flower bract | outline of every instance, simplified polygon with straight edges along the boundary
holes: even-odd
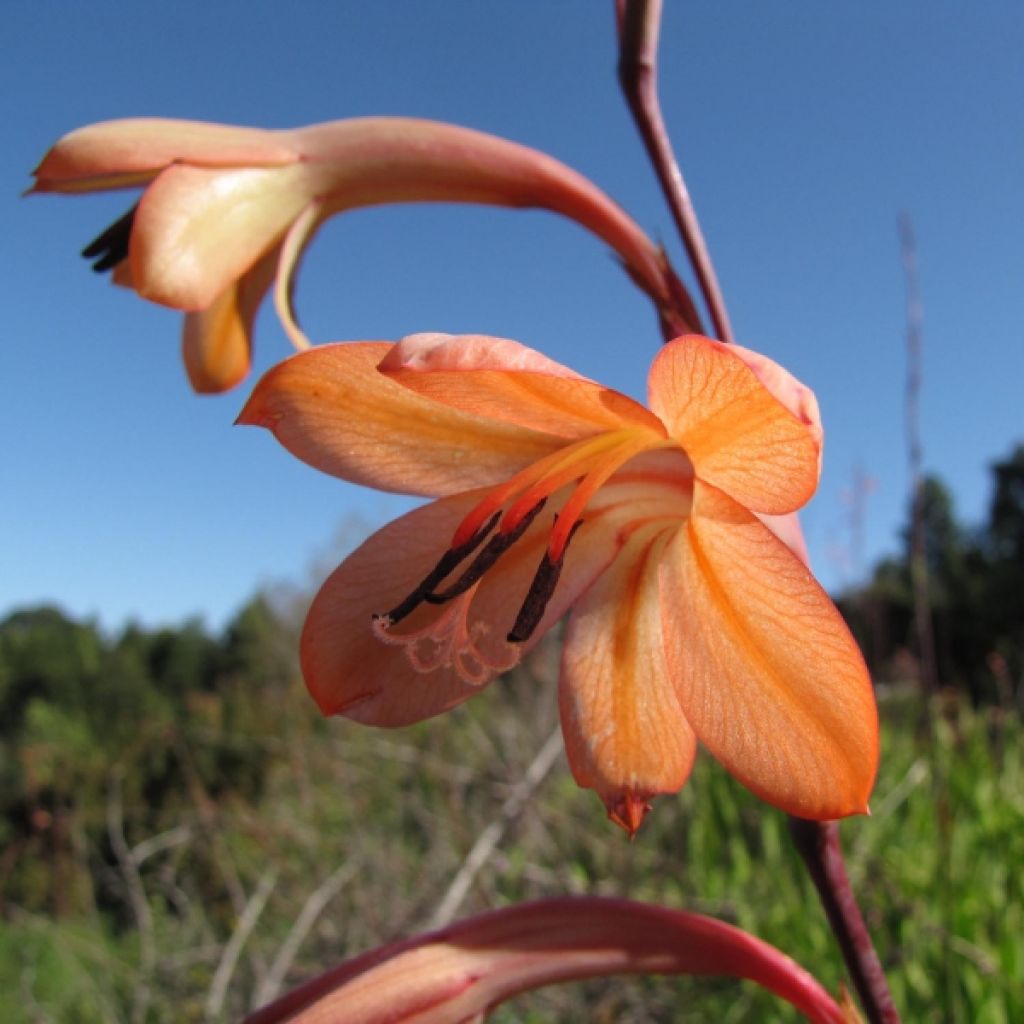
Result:
[[[540,901],[508,907],[455,924],[444,930],[395,943],[349,961],[254,1012],[245,1024],[322,1024],[329,1021],[363,1024],[408,1023],[455,1024],[481,1020],[487,1012],[518,993],[559,982],[613,974],[665,974],[730,977],[752,981],[791,1003],[809,1020],[818,1024],[840,1024],[851,1019],[808,972],[774,947],[737,928],[700,915],[622,900],[588,898]]]

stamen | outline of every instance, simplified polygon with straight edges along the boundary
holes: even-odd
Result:
[[[130,238],[138,206],[136,203],[129,211],[107,228],[82,250],[81,255],[88,260],[95,260],[92,267],[94,272],[101,273],[111,269],[128,257]]]
[[[506,638],[509,643],[523,643],[530,639],[537,628],[552,597],[558,582],[569,543],[584,521],[577,519],[571,528],[557,560],[553,560],[548,549],[544,554],[513,626]]]
[[[519,661],[520,653],[515,647],[507,646],[503,653],[488,658],[477,642],[487,631],[486,624],[480,622],[470,625],[468,616],[475,592],[472,588],[449,605],[437,619],[421,629],[405,634],[389,633],[390,622],[386,616],[375,616],[372,628],[377,639],[388,645],[402,647],[411,666],[418,674],[429,674],[443,668],[450,668],[465,682],[478,686],[483,685],[496,675],[509,670]]]
[[[408,596],[393,609],[386,613],[373,615],[373,621],[387,620],[386,626],[393,625],[405,618],[429,596],[436,586],[442,582],[484,539],[497,523],[501,513],[495,513],[486,524],[473,534],[469,539],[459,546],[451,548],[445,552],[435,566]]]
[[[501,555],[523,535],[546,503],[546,498],[542,498],[520,521],[512,532],[505,533],[500,532],[493,536],[458,580],[444,591],[424,594],[424,599],[430,604],[442,604],[462,594],[477,582],[494,565]],[[496,513],[491,522],[492,526],[500,513]]]
[[[522,516],[527,514],[541,498],[547,497],[562,485],[559,480],[569,481],[585,474],[585,465],[595,455],[619,443],[624,432],[605,432],[573,443],[546,456],[522,470],[504,483],[493,489],[482,502],[469,512],[453,535],[452,546],[458,546],[475,533],[481,523],[515,494],[522,495],[508,511],[501,527],[506,533],[515,528]],[[561,469],[559,477],[553,475]],[[572,467],[579,468],[566,473]]]

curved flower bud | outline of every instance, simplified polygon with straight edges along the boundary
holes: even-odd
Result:
[[[589,898],[552,900],[518,905],[476,917],[433,933],[387,946],[349,961],[248,1016],[246,1024],[325,1024],[334,1020],[354,1024],[427,1024],[459,1024],[474,1021],[516,994],[558,982],[610,975],[651,974],[726,976],[752,981],[791,1003],[811,1021],[820,1024],[842,1024],[849,1019],[814,977],[777,949],[736,928],[707,917],[623,900]]]
[[[407,118],[371,117],[276,131],[160,119],[130,119],[99,123],[69,133],[49,151],[36,170],[32,192],[77,193],[137,186],[146,188],[138,204],[83,251],[99,270],[115,269],[115,281],[132,287],[141,297],[187,312],[184,340],[186,368],[196,391],[223,391],[239,382],[248,370],[252,319],[270,285],[284,326],[298,348],[308,345],[291,308],[293,277],[302,252],[325,219],[344,210],[393,203],[446,201],[547,209],[573,219],[612,247],[632,279],[652,298],[669,336],[699,325],[694,305],[668,264],[664,254],[612,200],[586,178],[548,155],[501,138],[457,126]]]

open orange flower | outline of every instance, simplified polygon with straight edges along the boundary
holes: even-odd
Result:
[[[141,201],[83,251],[99,271],[113,269],[114,280],[152,301],[187,312],[183,341],[184,362],[193,387],[200,392],[223,392],[241,381],[249,370],[252,326],[259,304],[276,278],[275,300],[285,328],[299,348],[307,344],[291,309],[292,279],[298,259],[320,224],[330,215],[354,208],[401,202],[449,201],[550,209],[575,220],[613,247],[633,280],[652,297],[665,325],[678,333],[698,324],[691,300],[668,265],[663,253],[609,197],[584,177],[549,156],[503,139],[453,125],[412,119],[377,117],[337,121],[282,132],[166,119],[125,119],[90,125],[67,134],[47,154],[35,172],[34,192],[77,193],[145,186]]]
[[[284,447],[316,467],[355,482],[439,499],[386,525],[346,559],[319,591],[306,620],[300,654],[307,684],[323,711],[384,727],[419,721],[457,705],[509,668],[571,607],[561,664],[560,711],[569,764],[577,781],[601,795],[613,820],[635,832],[654,795],[679,790],[690,772],[698,738],[739,780],[768,801],[801,818],[828,819],[865,811],[877,764],[877,722],[871,686],[860,652],[834,606],[802,561],[760,518],[790,514],[809,499],[817,485],[822,434],[813,395],[776,364],[747,350],[695,336],[681,337],[660,350],[649,373],[649,410],[628,397],[581,377],[516,342],[478,336],[416,335],[399,342],[321,346],[287,360],[262,378],[239,421],[269,427]]]

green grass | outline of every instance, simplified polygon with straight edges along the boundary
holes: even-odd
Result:
[[[213,978],[242,906],[266,876],[274,885],[230,979],[220,1018],[234,1021],[247,1009],[311,891],[341,866],[348,866],[340,887],[304,940],[287,974],[288,987],[356,952],[423,928],[473,842],[492,819],[556,721],[550,654],[542,652],[531,677],[521,672],[443,719],[392,734],[316,719],[300,692],[283,712],[276,735],[237,736],[239,744],[264,743],[274,751],[274,772],[257,806],[229,797],[209,805],[199,794],[175,824],[185,828],[139,866],[150,922],[140,933],[125,874],[112,855],[108,835],[83,834],[76,846],[77,870],[89,874],[92,906],[69,919],[54,920],[7,903],[0,927],[0,991],[15,997],[3,1019],[10,1022],[203,1021]],[[883,763],[870,817],[843,824],[849,868],[905,1021],[1004,1024],[1024,1019],[1024,767],[1021,721],[1001,712],[948,704],[928,738],[915,737],[918,706],[911,700],[883,702]],[[632,844],[606,820],[597,797],[577,789],[560,760],[479,874],[459,915],[521,900],[570,893],[622,896],[705,912],[738,924],[787,951],[835,992],[844,974],[814,894],[788,841],[784,816],[756,801],[704,755],[681,796],[661,799]],[[725,979],[605,979],[530,994],[495,1012],[494,1021],[793,1021],[798,1016],[763,992]],[[129,846],[150,838],[139,829],[143,808],[128,806],[123,813]],[[204,740],[199,730],[189,741],[200,751]]]

